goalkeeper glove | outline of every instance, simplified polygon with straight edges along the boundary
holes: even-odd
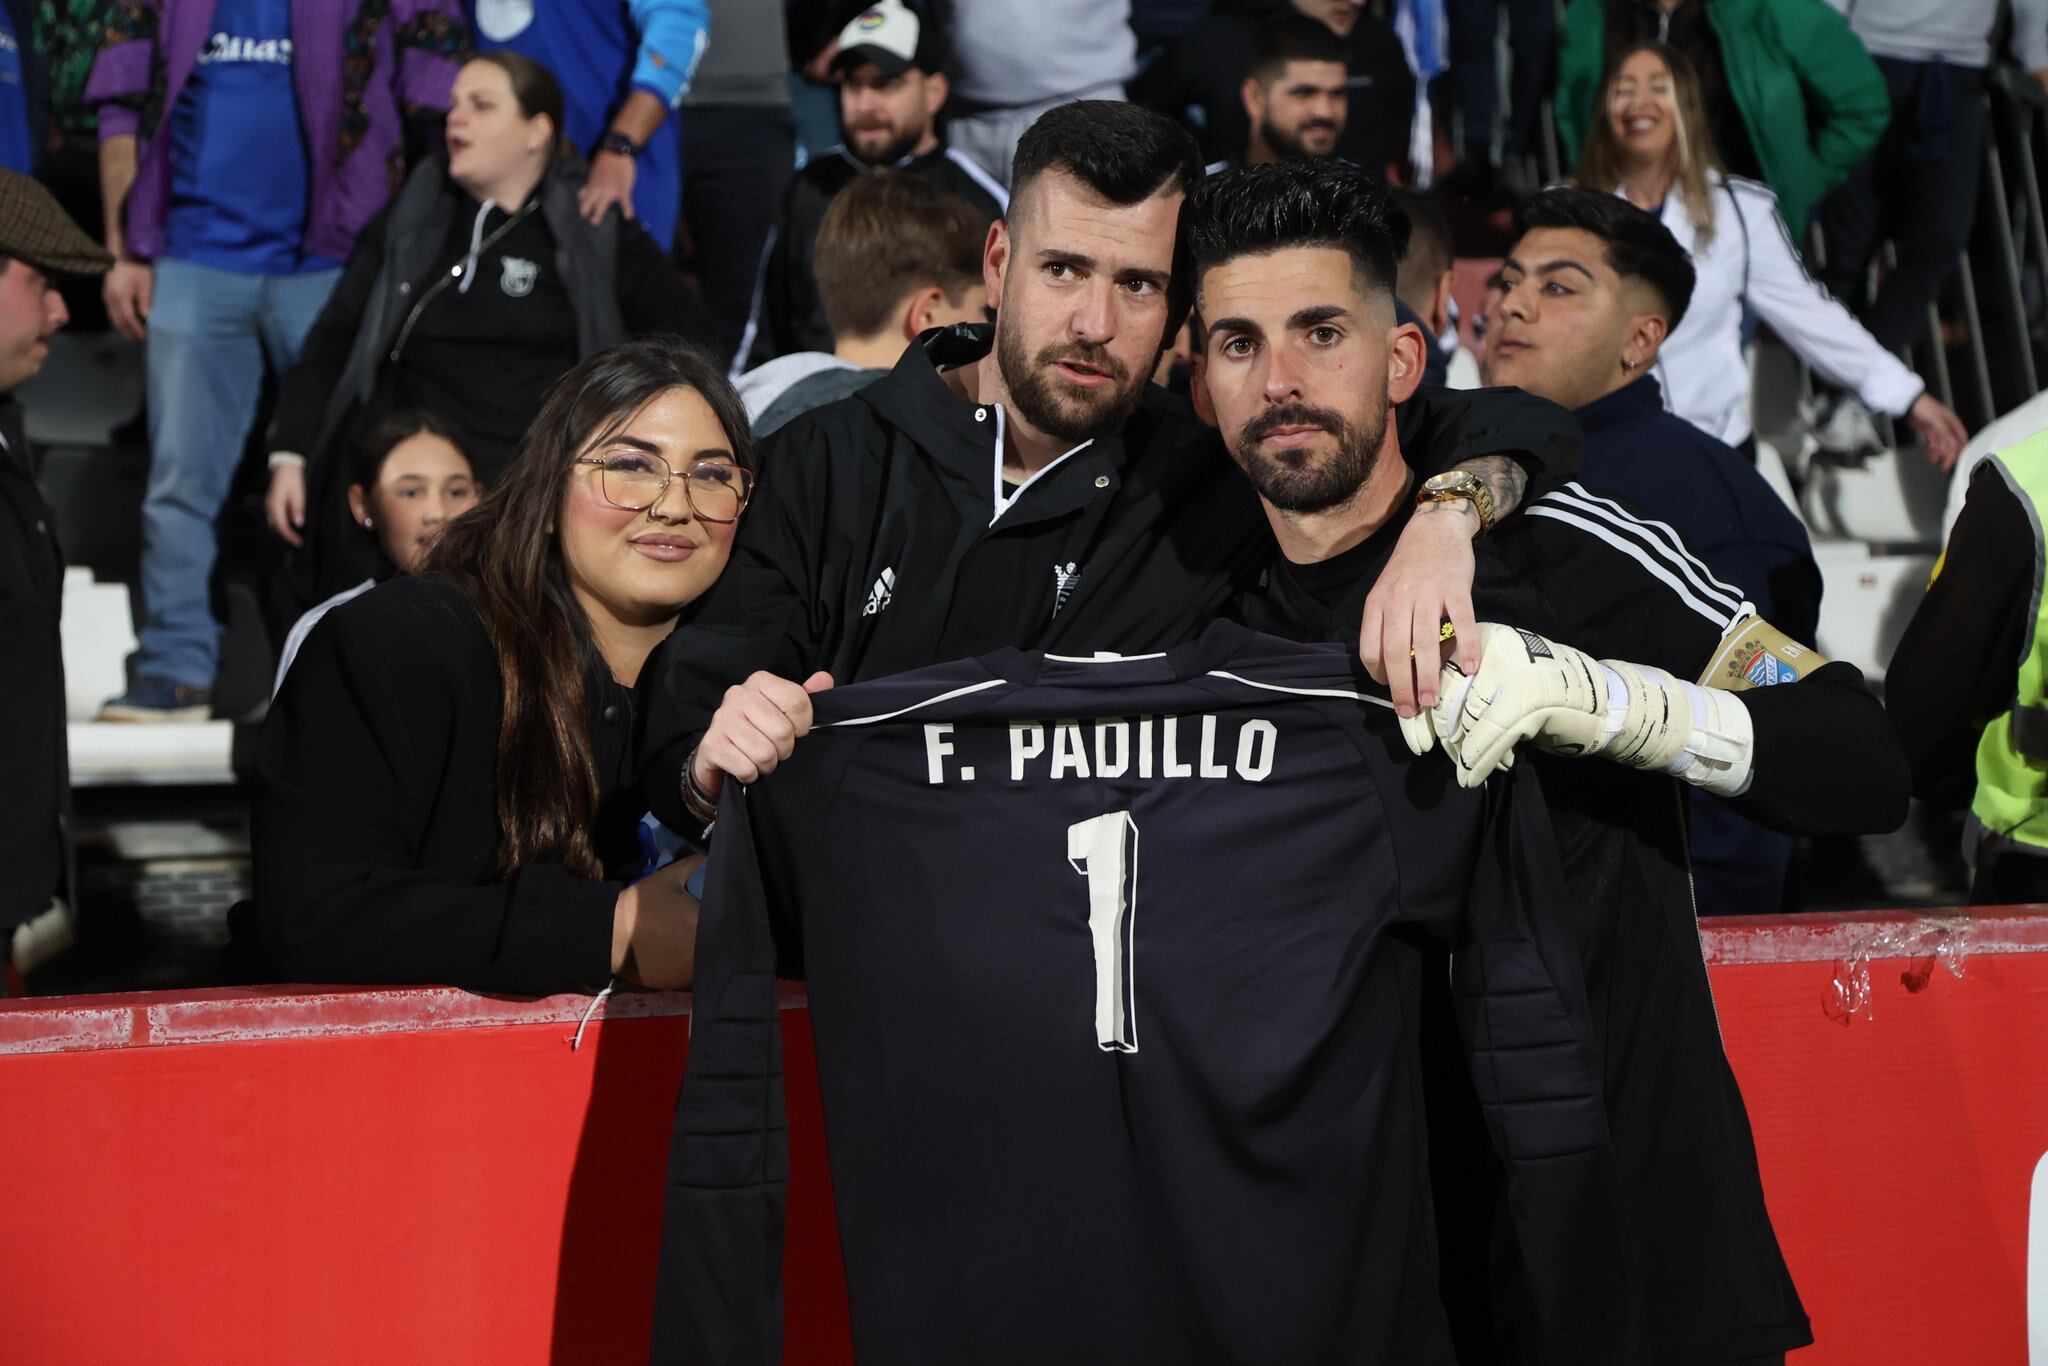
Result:
[[[1738,796],[1749,787],[1753,733],[1747,709],[1732,693],[1677,680],[1662,670],[1621,661],[1598,661],[1583,652],[1515,627],[1480,623],[1481,667],[1469,680],[1453,661],[1444,664],[1440,702],[1433,711],[1401,724],[1411,749],[1420,755],[1439,739],[1457,767],[1461,786],[1476,787],[1495,770],[1512,766],[1513,746],[1524,739],[1549,752],[1570,756],[1601,756],[1637,769],[1667,773],[1721,796]]]

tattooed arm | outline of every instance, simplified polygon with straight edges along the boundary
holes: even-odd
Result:
[[[1470,500],[1428,504],[1416,510],[1367,600],[1361,630],[1360,657],[1374,678],[1386,683],[1398,712],[1405,717],[1434,706],[1437,697],[1442,623],[1452,624],[1459,663],[1477,669],[1478,657],[1471,592],[1475,563],[1473,542],[1482,531],[1478,510]],[[1495,389],[1458,392],[1425,388],[1399,410],[1400,448],[1418,483],[1432,475],[1453,470],[1470,472],[1491,497],[1490,523],[1515,515],[1528,501],[1576,476],[1580,461],[1580,435],[1575,420],[1564,409],[1515,389]]]

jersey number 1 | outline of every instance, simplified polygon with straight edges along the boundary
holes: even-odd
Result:
[[[1129,812],[1119,810],[1074,823],[1068,829],[1068,858],[1073,868],[1088,879],[1089,921],[1095,964],[1095,1023],[1099,1047],[1105,1051],[1132,1053],[1137,1051],[1132,955],[1137,873],[1138,830]]]

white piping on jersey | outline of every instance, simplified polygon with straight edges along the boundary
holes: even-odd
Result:
[[[937,704],[1010,684],[1011,679],[995,678],[942,693],[890,712],[846,719],[820,725],[817,730],[873,724],[894,719]],[[1350,690],[1302,688],[1258,682],[1223,670],[1211,670],[1206,676],[1234,682],[1259,690],[1299,696],[1314,696],[1360,701],[1392,709],[1392,701]],[[1136,656],[1124,656],[1113,659],[1081,659],[1073,657],[1047,655],[1043,657],[1064,662],[1105,664],[1166,657],[1160,654]]]
[[[1093,438],[1084,441],[1063,453],[1025,479],[1014,492],[1006,496],[1003,487],[1003,478],[1006,420],[1004,407],[997,404],[986,404],[987,408],[995,414],[995,430],[992,489],[995,510],[988,525],[993,526],[1022,496],[1037,481],[1068,458],[1093,444]]]
[[[857,726],[884,722],[943,702],[1011,684],[1009,679],[996,678],[932,696],[892,712],[845,719],[821,725],[817,729]]]
[[[1634,559],[1654,577],[1671,589],[1681,601],[1711,622],[1722,635],[1743,613],[1717,609],[1700,598],[1668,568],[1654,560],[1649,552],[1635,543],[1582,516],[1555,506],[1545,506],[1546,500],[1540,499],[1528,507],[1526,516],[1545,517],[1571,525],[1594,536]]]
[[[1667,523],[1632,511],[1604,496],[1595,493],[1574,480],[1549,496],[1600,517],[1624,531],[1643,530],[1647,539],[1661,539],[1664,543],[1661,549],[1704,595],[1725,599],[1731,607],[1739,606],[1747,597],[1742,590],[1721,580],[1692,552],[1676,529]]]
[[[1165,652],[1131,655],[1126,655],[1104,652],[1095,655],[1087,656],[1071,656],[1048,653],[1044,654],[1045,659],[1067,663],[1090,664],[1107,664],[1138,660],[1146,660],[1166,658]]]
[[[1259,690],[1301,696],[1325,697],[1364,702],[1390,709],[1394,707],[1390,700],[1350,690],[1291,687],[1259,682],[1223,670],[1211,670],[1207,676],[1226,680]]]
[[[1007,189],[972,159],[951,146],[947,146],[944,151],[945,158],[953,163],[989,195],[1006,214],[1010,196]]]

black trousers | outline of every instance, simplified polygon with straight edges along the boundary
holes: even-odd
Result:
[[[1981,71],[1935,63],[1876,58],[1891,93],[1892,119],[1872,157],[1835,190],[1822,207],[1827,265],[1821,281],[1858,315],[1885,349],[1900,353],[1918,334],[1967,243],[1975,211],[1982,150],[1984,99]],[[1896,244],[1898,261],[1872,298],[1866,289],[1869,268],[1887,238]]]
[[[1503,138],[1503,155],[1512,156],[1534,150],[1540,102],[1550,89],[1556,51],[1556,8],[1552,0],[1447,0],[1452,79],[1463,123],[1463,157],[1468,162],[1492,163],[1492,139],[1499,98],[1495,53],[1499,9],[1507,10],[1510,51],[1509,115]]]
[[[722,355],[732,356],[744,330],[768,235],[780,212],[784,192],[794,172],[795,127],[787,108],[763,106],[692,106],[684,110],[682,216],[691,246],[686,263],[697,275],[705,302],[718,328],[716,343]]]

